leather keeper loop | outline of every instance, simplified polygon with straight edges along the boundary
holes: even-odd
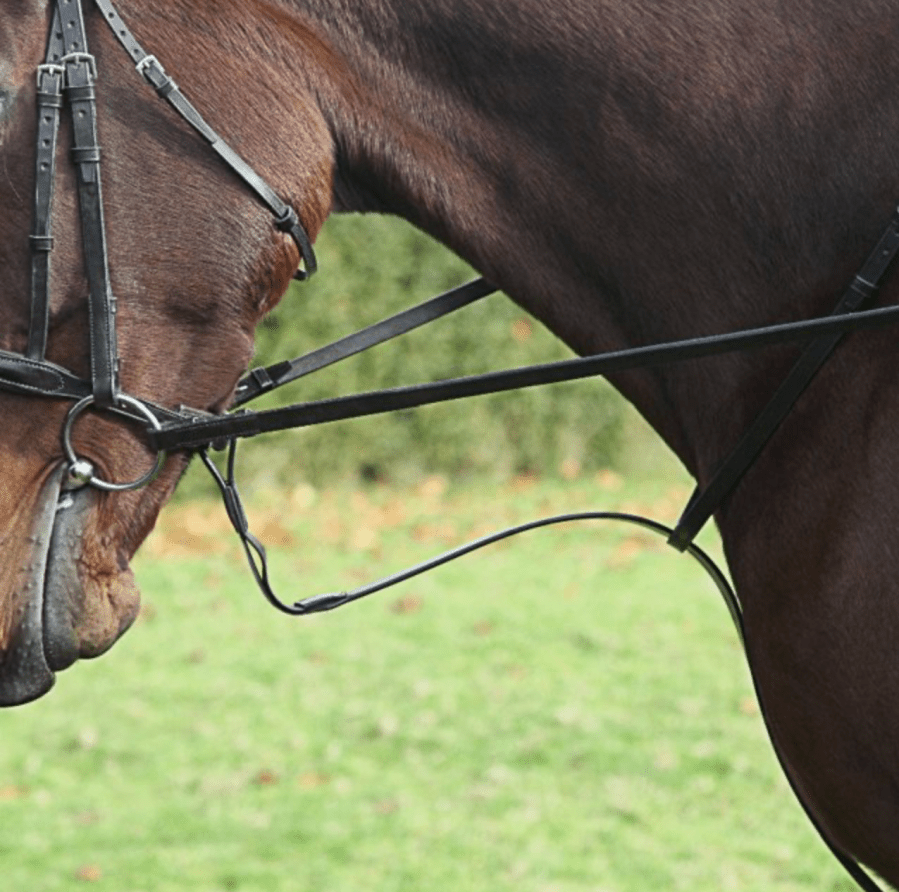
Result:
[[[30,235],[29,238],[31,247],[33,252],[48,252],[52,251],[54,242],[53,237],[48,235]]]
[[[859,275],[857,275],[851,284],[851,289],[866,299],[870,298],[877,290],[879,286],[876,284],[868,281]]]
[[[71,150],[71,157],[76,164],[87,163],[99,163],[101,156],[101,150],[99,146],[89,146],[85,147],[73,147]]]
[[[71,102],[94,102],[96,98],[96,91],[92,84],[80,86],[66,86],[66,92],[67,96]]]
[[[284,213],[276,218],[274,222],[276,226],[280,231],[290,233],[292,229],[299,224],[298,216],[292,207],[287,206]]]
[[[61,94],[57,92],[47,92],[37,91],[37,103],[40,108],[53,108],[62,109],[64,102]]]

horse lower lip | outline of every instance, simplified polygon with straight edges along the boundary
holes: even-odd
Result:
[[[11,642],[0,673],[0,706],[12,706],[24,704],[38,698],[47,692],[54,685],[55,677],[46,660],[40,625],[36,626],[26,618],[21,625]]]

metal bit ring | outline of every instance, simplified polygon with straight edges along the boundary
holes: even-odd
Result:
[[[92,463],[77,456],[72,443],[72,432],[78,416],[95,403],[95,398],[91,395],[82,399],[71,407],[67,415],[62,432],[62,446],[66,458],[73,487],[89,485],[101,490],[112,492],[122,492],[138,489],[150,483],[159,473],[166,459],[166,452],[158,451],[154,465],[147,473],[132,482],[116,483],[106,481],[95,475]],[[117,397],[117,405],[135,410],[146,419],[153,430],[161,430],[161,425],[158,419],[146,404],[137,399],[120,393]]]

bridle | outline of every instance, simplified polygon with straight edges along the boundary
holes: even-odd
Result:
[[[38,115],[33,226],[31,237],[31,313],[25,354],[0,351],[0,387],[18,393],[74,400],[63,425],[62,442],[70,473],[70,486],[87,484],[110,492],[140,488],[152,480],[164,464],[165,454],[159,449],[153,468],[134,481],[121,484],[98,477],[90,463],[78,457],[71,442],[76,419],[90,407],[134,420],[152,430],[160,430],[163,422],[191,418],[203,413],[183,407],[175,412],[125,393],[120,388],[116,328],[116,299],[111,288],[101,181],[101,151],[97,141],[96,58],[89,52],[81,0],[56,0],[45,57],[37,72],[37,103]],[[73,145],[71,155],[76,168],[84,263],[88,286],[91,376],[88,381],[46,359],[51,286],[52,222],[57,140],[61,110],[67,102],[72,118]],[[156,59],[141,46],[108,0],[94,0],[101,14],[144,78],[200,135],[273,214],[276,227],[292,237],[304,265],[295,276],[302,279],[316,271],[316,261],[311,242],[294,209],[280,199],[274,190],[209,126]]]
[[[37,70],[38,123],[33,230],[31,236],[31,313],[25,353],[0,351],[0,389],[15,393],[71,401],[60,435],[71,487],[88,486],[115,492],[141,488],[156,478],[170,449],[198,452],[221,489],[229,518],[240,536],[254,576],[270,603],[288,614],[303,615],[339,607],[508,536],[544,526],[578,520],[620,520],[664,536],[673,547],[694,557],[710,576],[727,603],[742,639],[741,606],[726,577],[693,541],[701,528],[729,495],[846,332],[899,323],[899,306],[867,308],[892,266],[899,248],[899,209],[893,216],[876,246],[829,316],[714,336],[666,343],[517,369],[341,397],[254,413],[240,408],[258,396],[426,324],[485,297],[497,290],[480,278],[300,358],[253,370],[237,387],[233,413],[219,416],[188,407],[166,408],[121,391],[115,326],[116,302],[110,283],[97,137],[96,60],[88,50],[81,0],[55,0],[45,61]],[[803,352],[774,395],[705,488],[697,488],[674,530],[646,518],[609,512],[591,512],[545,519],[498,533],[353,592],[330,593],[287,604],[277,596],[269,583],[265,549],[251,534],[236,485],[234,472],[236,440],[262,433],[381,413],[464,397],[583,378],[786,342],[807,341]],[[88,291],[91,374],[88,380],[46,359],[51,283],[52,217],[57,137],[61,109],[67,101],[73,121],[72,159],[75,165]],[[315,253],[298,215],[204,120],[154,56],[146,52],[107,0],[93,1],[144,79],[164,98],[273,214],[275,227],[292,237],[303,263],[295,278],[304,279],[316,271]],[[104,480],[73,448],[73,429],[79,417],[90,407],[142,426],[157,456],[153,467],[137,479],[123,483]],[[866,892],[879,892],[879,887],[832,841],[811,812],[781,758],[783,769],[806,813],[838,860]],[[209,447],[229,449],[225,474],[208,455]]]

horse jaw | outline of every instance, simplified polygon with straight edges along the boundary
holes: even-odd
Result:
[[[14,606],[11,615],[15,625],[7,632],[5,647],[0,659],[0,706],[20,705],[38,698],[49,691],[55,680],[55,673],[68,667],[79,658],[96,656],[106,651],[132,623],[137,614],[139,598],[130,569],[89,579],[84,578],[87,565],[84,554],[87,528],[95,514],[97,494],[88,488],[70,492],[64,490],[65,468],[59,468],[44,483],[37,498],[30,535],[16,567],[10,568],[13,580],[9,595]]]

